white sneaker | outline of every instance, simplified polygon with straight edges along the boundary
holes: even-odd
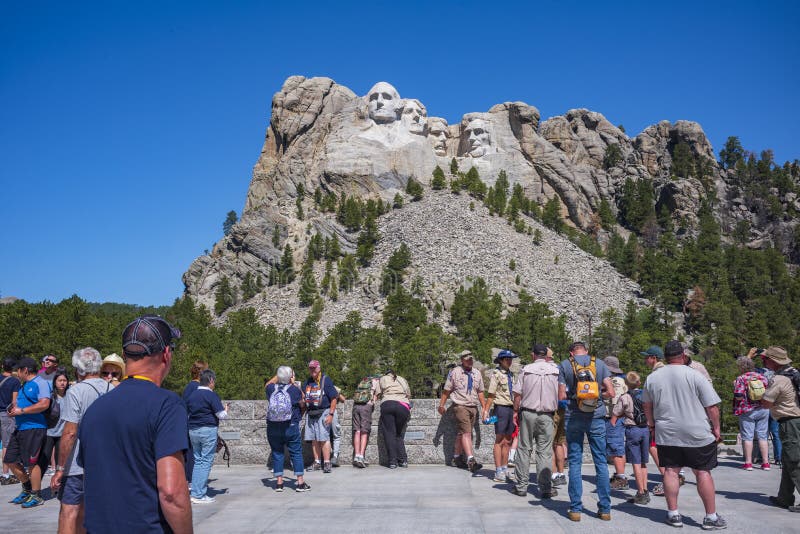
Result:
[[[215,498],[208,495],[206,495],[200,498],[191,497],[191,502],[194,504],[208,504],[216,502]]]

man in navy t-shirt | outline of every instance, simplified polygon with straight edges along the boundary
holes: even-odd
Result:
[[[130,323],[123,332],[123,347],[128,376],[119,386],[93,403],[86,412],[79,427],[80,449],[77,462],[84,468],[85,529],[90,532],[103,532],[112,529],[128,533],[191,532],[193,527],[188,488],[184,472],[184,455],[188,445],[187,413],[183,401],[175,393],[159,388],[169,371],[173,355],[171,341],[181,334],[161,317],[143,316]]]
[[[312,442],[314,458],[313,471],[322,468],[324,473],[331,473],[331,465],[330,458],[331,454],[330,431],[339,394],[330,378],[322,373],[319,361],[313,359],[309,364],[309,377],[303,385],[304,400],[307,408],[307,422],[305,430],[305,439]]]

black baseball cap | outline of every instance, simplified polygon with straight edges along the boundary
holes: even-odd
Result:
[[[32,372],[36,372],[39,368],[39,364],[33,358],[27,357],[21,359],[17,361],[13,368],[16,370],[23,368],[27,369]]]
[[[141,357],[161,353],[166,347],[171,345],[172,339],[179,339],[181,335],[180,331],[172,326],[162,317],[154,315],[146,315],[138,318],[126,326],[122,337],[123,351],[126,356]]]
[[[532,353],[539,355],[546,355],[548,349],[546,345],[542,344],[534,344],[532,348]]]
[[[684,347],[679,341],[675,340],[671,340],[665,345],[664,350],[665,357],[677,356],[684,353]]]

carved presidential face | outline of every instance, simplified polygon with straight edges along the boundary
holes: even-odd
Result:
[[[427,112],[424,106],[416,99],[408,99],[403,101],[403,107],[401,117],[401,121],[407,128],[410,133],[418,135],[425,135],[427,123]]]
[[[473,157],[479,157],[483,156],[491,151],[491,140],[490,127],[489,122],[483,119],[476,118],[469,121],[466,127],[465,131],[467,138],[467,153]]]
[[[446,156],[447,150],[446,144],[448,137],[448,127],[446,121],[440,118],[432,118],[428,120],[428,136],[431,140],[433,146],[434,152],[437,156]]]
[[[399,108],[401,104],[399,94],[393,86],[385,82],[379,82],[372,87],[367,96],[369,115],[376,123],[382,124],[394,122],[397,118]]]

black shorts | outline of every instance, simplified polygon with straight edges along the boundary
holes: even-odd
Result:
[[[15,463],[27,468],[31,468],[37,464],[44,469],[50,461],[42,452],[46,438],[46,429],[40,428],[33,429],[21,430],[17,429],[13,432],[5,455],[4,462],[10,464]]]
[[[659,463],[661,467],[678,468],[687,467],[693,469],[705,471],[710,471],[717,466],[717,443],[713,442],[705,446],[699,447],[688,447],[657,445]]]
[[[495,425],[495,435],[510,435],[514,433],[515,427],[513,419],[514,412],[512,406],[498,405],[494,405],[494,414],[498,419]]]

